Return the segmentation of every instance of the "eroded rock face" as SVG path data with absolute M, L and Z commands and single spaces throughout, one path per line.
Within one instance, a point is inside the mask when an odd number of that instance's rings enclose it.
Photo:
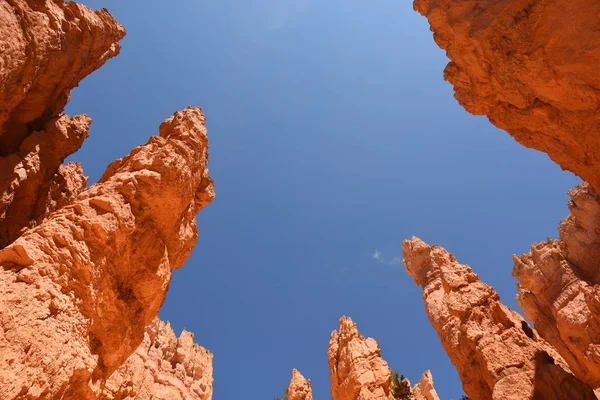
M 125 31 L 106 10 L 94 11 L 78 3 L 58 0 L 11 0 L 0 3 L 0 41 L 2 45 L 0 79 L 0 154 L 7 155 L 16 152 L 24 138 L 33 131 L 40 130 L 47 122 L 61 114 L 69 99 L 70 91 L 86 76 L 101 66 L 110 58 L 118 54 L 120 49 L 119 40 L 125 35 Z
M 568 203 L 571 213 L 559 226 L 559 240 L 551 240 L 533 245 L 529 253 L 514 258 L 514 269 L 513 274 L 518 280 L 518 292 L 517 299 L 525 315 L 545 339 L 552 344 L 568 363 L 572 371 L 582 380 L 594 387 L 600 387 L 600 271 L 597 264 L 600 259 L 600 200 L 594 190 L 586 183 L 568 192 L 573 199 Z
M 577 174 L 599 191 L 600 187 L 600 76 L 597 72 L 600 68 L 600 2 L 593 0 L 572 1 L 568 0 L 415 0 L 414 8 L 428 18 L 436 42 L 447 54 L 451 60 L 444 72 L 445 77 L 454 87 L 456 100 L 470 112 L 477 115 L 487 115 L 494 125 L 509 132 L 520 144 L 545 152 L 563 168 Z
M 0 365 L 8 367 L 0 369 L 0 390 L 6 397 L 86 399 L 95 397 L 108 377 L 123 364 L 142 342 L 145 328 L 155 317 L 164 299 L 173 269 L 181 266 L 191 252 L 197 238 L 196 213 L 214 198 L 212 181 L 208 175 L 208 144 L 203 114 L 199 108 L 191 107 L 167 119 L 160 127 L 160 136 L 153 136 L 148 143 L 133 150 L 130 155 L 111 164 L 99 182 L 80 193 L 72 203 L 51 214 L 39 225 L 27 231 L 0 253 L 0 347 Z
M 61 181 L 58 170 L 66 157 L 77 150 L 88 135 L 90 120 L 86 115 L 70 117 L 62 114 L 70 95 L 70 91 L 86 76 L 101 66 L 110 58 L 118 54 L 120 48 L 119 41 L 126 32 L 105 9 L 95 12 L 80 4 L 58 0 L 11 0 L 0 3 L 0 105 L 0 203 L 0 249 L 11 243 L 27 229 L 37 225 L 52 209 L 53 205 L 48 202 L 51 182 Z
M 416 237 L 403 243 L 404 263 L 408 272 L 423 289 L 423 296 L 428 317 L 440 337 L 443 346 L 460 375 L 465 393 L 472 399 L 516 400 L 533 399 L 596 399 L 591 387 L 574 376 L 561 356 L 532 329 L 522 317 L 502 304 L 497 293 L 489 286 L 480 281 L 470 267 L 458 263 L 454 256 L 442 248 L 428 245 Z
M 287 398 L 289 400 L 313 400 L 313 398 L 310 380 L 306 379 L 298 370 L 294 369 L 293 368 L 291 381 L 288 387 Z
M 156 318 L 146 329 L 143 342 L 119 369 L 113 373 L 97 397 L 101 400 L 202 400 L 211 400 L 213 383 L 212 354 L 193 342 L 193 334 L 184 330 L 178 339 L 169 325 Z M 295 397 L 296 400 L 312 400 L 312 397 Z
M 359 333 L 356 323 L 348 317 L 344 316 L 339 320 L 339 329 L 331 334 L 328 353 L 330 372 L 330 380 L 332 400 L 395 400 L 391 392 L 392 372 L 388 364 L 381 356 L 381 351 L 375 339 L 371 338 L 365 338 Z M 423 375 L 420 382 L 411 389 L 415 400 L 439 400 L 433 385 L 433 380 L 430 371 L 426 371 Z M 410 382 L 406 379 L 407 383 L 410 387 Z
M 372 338 L 365 338 L 358 332 L 357 325 L 349 317 L 343 316 L 339 322 L 339 329 L 331 334 L 328 353 L 330 372 L 330 380 L 332 400 L 394 400 L 390 393 L 391 371 L 387 363 L 381 356 L 381 351 L 377 342 Z
M 79 116 L 72 118 L 64 115 L 45 124 L 44 130 L 31 133 L 21 142 L 18 152 L 0 158 L 0 190 L 0 248 L 4 247 L 15 240 L 27 229 L 36 226 L 52 211 L 56 210 L 58 203 L 67 204 L 59 198 L 70 198 L 83 188 L 78 185 L 66 190 L 69 192 L 62 195 L 62 189 L 57 191 L 59 182 L 65 182 L 64 175 L 71 167 L 64 167 L 59 171 L 64 160 L 67 156 L 77 151 L 88 135 L 90 120 L 87 116 Z M 52 198 L 58 196 L 57 200 Z

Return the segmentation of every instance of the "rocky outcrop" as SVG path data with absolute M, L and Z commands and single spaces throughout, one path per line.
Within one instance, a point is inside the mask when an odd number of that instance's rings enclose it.
M 514 269 L 513 274 L 518 280 L 518 292 L 517 299 L 525 315 L 545 339 L 552 344 L 567 362 L 574 373 L 582 380 L 594 387 L 600 387 L 600 271 L 597 264 L 600 259 L 600 200 L 594 190 L 586 183 L 568 192 L 572 199 L 569 203 L 571 214 L 560 224 L 558 240 L 551 240 L 533 245 L 529 253 L 514 258 Z
M 208 175 L 208 144 L 203 114 L 199 108 L 191 107 L 167 119 L 160 127 L 160 136 L 153 136 L 148 143 L 133 150 L 129 156 L 111 163 L 98 183 L 80 193 L 72 203 L 54 212 L 39 225 L 27 231 L 0 253 L 0 348 L 0 383 L 0 390 L 6 397 L 83 399 L 94 398 L 101 390 L 106 379 L 123 364 L 142 342 L 145 328 L 154 319 L 165 297 L 172 270 L 181 266 L 191 252 L 197 238 L 196 213 L 214 198 L 212 182 Z
M 36 225 L 53 210 L 52 184 L 62 180 L 58 170 L 66 157 L 77 150 L 88 135 L 90 120 L 86 115 L 71 117 L 61 114 L 73 89 L 85 77 L 118 53 L 120 48 L 119 41 L 126 32 L 106 10 L 94 12 L 81 4 L 59 0 L 11 0 L 0 3 L 0 105 L 0 214 L 0 249 L 11 243 L 27 229 Z
M 493 124 L 509 133 L 523 145 L 545 152 L 564 169 L 574 172 L 600 192 L 600 76 L 597 72 L 600 68 L 600 3 L 593 0 L 572 1 L 568 0 L 415 0 L 414 8 L 428 19 L 436 42 L 451 60 L 444 72 L 445 79 L 454 85 L 456 100 L 470 112 L 477 115 L 487 115 Z
M 88 135 L 91 120 L 85 115 L 72 117 L 62 114 L 71 92 L 81 80 L 119 52 L 119 41 L 126 32 L 105 9 L 95 12 L 80 4 L 59 0 L 11 0 L 0 4 L 0 220 L 0 367 L 0 389 L 3 398 L 77 399 L 142 397 L 152 391 L 152 398 L 174 398 L 209 399 L 212 393 L 212 355 L 192 342 L 192 335 L 186 332 L 177 340 L 169 326 L 154 319 L 165 296 L 172 270 L 181 266 L 193 248 L 197 236 L 195 214 L 215 197 L 208 173 L 207 137 L 200 108 L 189 108 L 166 120 L 160 127 L 160 136 L 133 150 L 130 155 L 111 164 L 98 184 L 86 189 L 87 180 L 79 163 L 62 164 L 66 157 L 78 150 Z
M 465 393 L 471 398 L 480 400 L 569 399 L 596 399 L 591 387 L 574 376 L 561 356 L 532 329 L 522 317 L 502 304 L 497 293 L 489 286 L 481 282 L 469 266 L 459 264 L 453 255 L 442 248 L 428 245 L 416 237 L 403 243 L 404 263 L 408 272 L 423 289 L 423 296 L 428 317 L 440 337 L 443 346 L 460 375 Z
M 421 380 L 412 388 L 414 400 L 440 400 L 440 399 L 434 387 L 431 371 L 427 370 L 421 377 Z
M 349 317 L 343 316 L 339 322 L 339 330 L 331 333 L 328 354 L 330 373 L 330 380 L 332 400 L 394 400 L 390 393 L 391 371 L 387 363 L 381 356 L 381 351 L 377 342 L 372 338 L 365 338 L 358 332 L 357 325 Z
M 328 353 L 330 372 L 330 380 L 332 400 L 394 400 L 391 390 L 392 384 L 392 372 L 388 364 L 382 357 L 379 345 L 373 338 L 365 338 L 359 333 L 356 323 L 344 315 L 339 322 L 339 329 L 331 334 Z M 420 382 L 411 390 L 415 400 L 439 400 L 433 385 L 433 380 L 429 370 L 423 374 Z M 409 388 L 411 382 L 406 381 Z
M 77 150 L 88 135 L 88 129 L 91 121 L 87 116 L 69 117 L 64 115 L 47 123 L 42 131 L 36 131 L 29 135 L 21 142 L 18 152 L 0 158 L 0 176 L 5 179 L 0 180 L 0 248 L 4 247 L 20 236 L 26 229 L 34 227 L 59 205 L 72 198 L 85 187 L 86 181 L 78 177 L 73 180 L 65 181 L 66 175 L 79 174 L 78 170 L 71 167 L 61 167 L 65 158 Z M 60 187 L 61 183 L 74 183 L 74 188 Z
M 122 366 L 107 381 L 98 397 L 101 400 L 124 400 L 128 399 L 145 400 L 208 400 L 212 398 L 213 377 L 212 362 L 213 354 L 193 342 L 193 334 L 184 330 L 178 339 L 169 325 L 156 318 L 146 329 L 143 342 Z M 289 400 L 312 400 L 312 397 L 290 397 Z M 310 381 L 307 388 L 310 392 Z M 296 382 L 293 377 L 292 383 Z
M 293 368 L 291 381 L 288 387 L 287 392 L 287 400 L 313 400 L 313 398 L 310 380 L 306 379 L 298 370 L 294 369 Z

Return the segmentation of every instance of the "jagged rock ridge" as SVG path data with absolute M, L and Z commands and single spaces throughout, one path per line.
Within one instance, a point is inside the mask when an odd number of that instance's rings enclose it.
M 559 239 L 534 244 L 528 254 L 514 257 L 514 269 L 513 274 L 518 280 L 518 291 L 517 300 L 526 316 L 546 340 L 553 345 L 568 363 L 573 372 L 581 379 L 596 388 L 600 387 L 600 278 L 598 266 L 600 251 L 600 205 L 598 196 L 589 184 L 584 184 L 568 192 L 572 198 L 568 205 L 572 213 L 560 223 Z
M 159 399 L 172 400 L 208 400 L 212 398 L 213 383 L 212 354 L 193 342 L 194 334 L 184 330 L 178 339 L 169 325 L 156 318 L 146 329 L 143 342 L 134 353 L 110 378 L 104 386 L 98 398 L 102 400 L 130 399 L 145 400 Z
M 365 338 L 359 333 L 356 323 L 344 315 L 339 322 L 339 329 L 331 334 L 328 353 L 330 372 L 331 400 L 394 400 L 391 390 L 392 372 L 388 364 L 381 356 L 381 351 L 377 342 L 372 338 Z M 433 386 L 433 381 L 430 371 L 426 371 L 423 375 L 421 381 L 412 390 L 412 394 L 415 400 L 440 400 Z
M 29 230 L 0 253 L 0 282 L 0 312 L 4 333 L 0 338 L 0 352 L 3 363 L 12 367 L 2 375 L 2 387 L 6 393 L 26 393 L 37 396 L 47 393 L 52 396 L 68 395 L 72 391 L 83 399 L 90 379 L 99 385 L 114 372 L 141 343 L 145 326 L 153 320 L 164 300 L 172 270 L 181 266 L 190 253 L 198 236 L 194 215 L 213 198 L 212 182 L 208 176 L 207 142 L 203 116 L 199 108 L 189 108 L 176 114 L 161 125 L 160 136 L 152 137 L 148 143 L 133 150 L 130 155 L 111 164 L 99 182 L 82 192 L 73 203 L 53 213 L 38 226 Z
M 76 151 L 87 136 L 90 120 L 86 115 L 71 117 L 61 114 L 74 86 L 118 52 L 125 31 L 106 10 L 94 12 L 80 4 L 58 0 L 33 1 L 15 0 L 0 3 L 0 103 L 0 236 L 0 389 L 3 398 L 59 399 L 125 398 L 135 390 L 139 399 L 153 389 L 153 397 L 175 398 L 170 388 L 177 387 L 182 398 L 207 400 L 212 394 L 212 355 L 192 343 L 189 332 L 176 341 L 171 330 L 158 321 L 150 325 L 165 297 L 173 268 L 181 267 L 197 240 L 196 214 L 214 198 L 213 184 L 208 174 L 208 144 L 202 109 L 191 107 L 167 119 L 160 127 L 160 133 L 128 156 L 111 164 L 99 182 L 89 188 L 79 163 L 62 164 L 65 157 Z M 146 336 L 156 349 L 138 348 Z M 176 343 L 175 356 L 160 346 Z M 148 374 L 166 381 L 150 383 Z M 119 379 L 126 384 L 116 389 L 112 384 Z M 148 363 L 143 373 L 139 370 L 142 360 Z
M 110 58 L 118 54 L 120 48 L 119 41 L 126 32 L 106 10 L 95 12 L 75 2 L 10 0 L 0 3 L 0 102 L 0 214 L 0 248 L 10 244 L 26 230 L 38 224 L 51 212 L 56 201 L 52 196 L 59 194 L 49 186 L 63 182 L 59 168 L 65 158 L 77 150 L 88 135 L 90 120 L 86 115 L 71 117 L 62 114 L 72 89 L 86 76 L 101 66 Z M 64 186 L 61 191 L 68 192 L 69 188 Z
M 560 355 L 533 330 L 522 317 L 502 304 L 497 293 L 489 286 L 480 281 L 475 273 L 466 265 L 459 264 L 454 256 L 441 247 L 428 245 L 416 237 L 403 243 L 404 262 L 407 271 L 422 288 L 427 314 L 453 364 L 459 372 L 465 393 L 471 398 L 481 400 L 570 399 L 596 399 L 592 387 L 576 378 Z

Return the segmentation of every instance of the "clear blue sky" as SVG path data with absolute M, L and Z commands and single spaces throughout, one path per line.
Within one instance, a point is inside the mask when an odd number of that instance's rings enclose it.
M 87 113 L 93 120 L 90 138 L 72 159 L 81 161 L 92 182 L 99 178 L 106 165 L 157 133 L 160 121 L 190 104 L 204 107 L 210 139 L 210 166 L 217 193 L 215 201 L 199 214 L 200 242 L 186 265 L 176 272 L 160 317 L 170 321 L 177 332 L 185 327 L 195 333 L 197 342 L 214 353 L 215 400 L 270 399 L 283 394 L 294 366 L 312 381 L 316 400 L 329 399 L 328 340 L 341 315 L 351 315 L 364 335 L 376 338 L 388 363 L 415 382 L 424 370 L 431 369 L 442 400 L 461 396 L 461 384 L 424 312 L 421 290 L 393 259 L 401 255 L 401 241 L 413 235 L 446 247 L 498 290 L 504 302 L 515 309 L 511 254 L 526 252 L 532 242 L 556 236 L 558 221 L 567 214 L 566 191 L 580 180 L 554 165 L 545 155 L 519 146 L 509 135 L 492 127 L 487 119 L 470 115 L 454 101 L 451 86 L 442 80 L 446 57 L 434 43 L 426 20 L 413 11 L 410 2 L 401 0 L 354 0 L 150 1 L 84 0 L 92 8 L 107 7 L 128 30 L 121 54 L 88 78 L 74 91 L 68 113 Z M 385 262 L 373 258 L 376 249 Z

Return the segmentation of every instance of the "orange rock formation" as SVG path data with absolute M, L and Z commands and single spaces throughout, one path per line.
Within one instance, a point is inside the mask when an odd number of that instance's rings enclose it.
M 56 191 L 56 185 L 67 183 L 59 168 L 65 158 L 77 150 L 88 135 L 88 128 L 91 121 L 86 115 L 71 117 L 61 114 L 70 96 L 70 92 L 81 80 L 119 52 L 120 46 L 118 42 L 126 32 L 106 10 L 94 12 L 88 8 L 73 2 L 44 0 L 40 1 L 15 0 L 0 3 L 0 102 L 0 212 L 0 249 L 18 238 L 24 230 L 39 224 L 60 200 L 52 196 L 70 197 L 68 186 Z
M 102 400 L 132 399 L 143 400 L 161 399 L 170 400 L 209 400 L 212 396 L 212 354 L 193 342 L 193 334 L 184 330 L 178 339 L 169 325 L 156 318 L 146 329 L 143 342 L 136 351 L 109 379 L 98 398 Z M 312 397 L 295 397 L 296 400 L 312 400 Z
M 358 331 L 357 326 L 349 317 L 343 316 L 339 322 L 339 331 L 333 331 L 330 340 L 328 354 L 330 373 L 330 380 L 332 400 L 372 400 L 394 400 L 390 393 L 391 371 L 387 363 L 381 356 L 381 351 L 377 342 L 372 338 L 364 338 Z
M 125 31 L 106 10 L 95 12 L 77 3 L 58 0 L 32 1 L 16 0 L 0 4 L 0 103 L 0 253 L 0 392 L 3 398 L 56 399 L 126 398 L 136 392 L 139 399 L 151 390 L 153 398 L 174 398 L 175 387 L 182 398 L 210 399 L 212 391 L 212 355 L 194 344 L 188 332 L 177 340 L 168 326 L 154 320 L 167 292 L 172 270 L 181 266 L 190 253 L 197 238 L 195 214 L 213 199 L 214 193 L 208 171 L 208 144 L 202 110 L 191 107 L 174 115 L 161 124 L 160 134 L 122 159 L 113 162 L 98 183 L 86 189 L 87 179 L 77 163 L 62 164 L 65 157 L 77 150 L 87 136 L 90 120 L 86 115 L 71 117 L 61 114 L 72 90 L 79 81 L 117 53 Z M 154 348 L 143 347 L 144 334 Z
M 459 264 L 453 255 L 442 248 L 428 245 L 416 237 L 403 243 L 404 263 L 408 272 L 422 289 L 427 313 L 442 342 L 443 347 L 460 374 L 464 391 L 473 399 L 483 400 L 568 399 L 596 399 L 591 387 L 574 376 L 561 356 L 534 331 L 522 317 L 502 304 L 497 293 L 489 286 L 481 282 L 469 266 Z
M 597 264 L 600 259 L 600 205 L 598 196 L 589 184 L 584 184 L 568 192 L 573 199 L 568 203 L 571 213 L 560 225 L 558 241 L 549 239 L 545 242 L 533 245 L 529 253 L 518 257 L 514 257 L 515 267 L 513 273 L 518 280 L 518 294 L 517 299 L 525 315 L 548 342 L 552 344 L 568 363 L 572 371 L 582 380 L 596 388 L 600 386 L 600 271 Z
M 288 387 L 287 396 L 287 400 L 313 400 L 311 384 L 310 380 L 308 380 L 297 370 L 293 368 L 291 381 Z
M 445 79 L 454 85 L 456 99 L 471 113 L 488 116 L 492 123 L 508 132 L 523 145 L 545 152 L 564 169 L 570 170 L 589 182 L 571 191 L 571 215 L 561 222 L 559 239 L 534 245 L 529 253 L 515 258 L 514 276 L 518 279 L 518 302 L 543 338 L 556 348 L 578 378 L 596 388 L 600 387 L 600 289 L 600 274 L 597 267 L 600 254 L 598 192 L 600 188 L 600 113 L 600 79 L 597 72 L 600 68 L 600 3 L 592 1 L 542 0 L 491 1 L 487 0 L 414 0 L 415 9 L 428 18 L 436 43 L 445 50 L 451 61 L 445 69 Z
M 203 114 L 199 108 L 189 108 L 168 119 L 161 125 L 160 136 L 152 137 L 148 143 L 133 150 L 130 155 L 111 164 L 99 182 L 82 192 L 73 203 L 53 213 L 38 226 L 27 231 L 13 243 L 0 252 L 0 318 L 4 331 L 0 339 L 1 365 L 9 365 L 11 369 L 0 372 L 0 385 L 4 393 L 27 395 L 31 397 L 75 395 L 82 399 L 93 394 L 87 382 L 94 381 L 94 390 L 119 367 L 141 343 L 145 326 L 153 320 L 164 300 L 173 269 L 181 266 L 191 251 L 197 238 L 195 214 L 213 198 L 212 182 L 208 176 L 207 140 Z
M 438 395 L 434 387 L 433 382 L 432 372 L 428 370 L 422 374 L 420 382 L 416 384 L 413 388 L 413 392 L 414 400 L 440 400 Z
M 436 42 L 451 60 L 445 70 L 444 76 L 454 87 L 456 100 L 470 112 L 477 115 L 487 115 L 492 123 L 508 132 L 523 145 L 545 152 L 562 167 L 576 173 L 600 192 L 600 113 L 600 76 L 597 72 L 600 68 L 600 2 L 592 0 L 416 0 L 413 7 L 428 19 Z
M 330 380 L 332 400 L 395 400 L 390 391 L 392 372 L 387 363 L 381 356 L 381 351 L 377 342 L 372 338 L 365 338 L 358 332 L 357 325 L 349 317 L 343 316 L 339 322 L 339 330 L 331 333 L 328 354 L 330 373 Z M 440 400 L 433 386 L 433 381 L 429 370 L 423 376 L 421 381 L 412 390 L 415 400 Z

